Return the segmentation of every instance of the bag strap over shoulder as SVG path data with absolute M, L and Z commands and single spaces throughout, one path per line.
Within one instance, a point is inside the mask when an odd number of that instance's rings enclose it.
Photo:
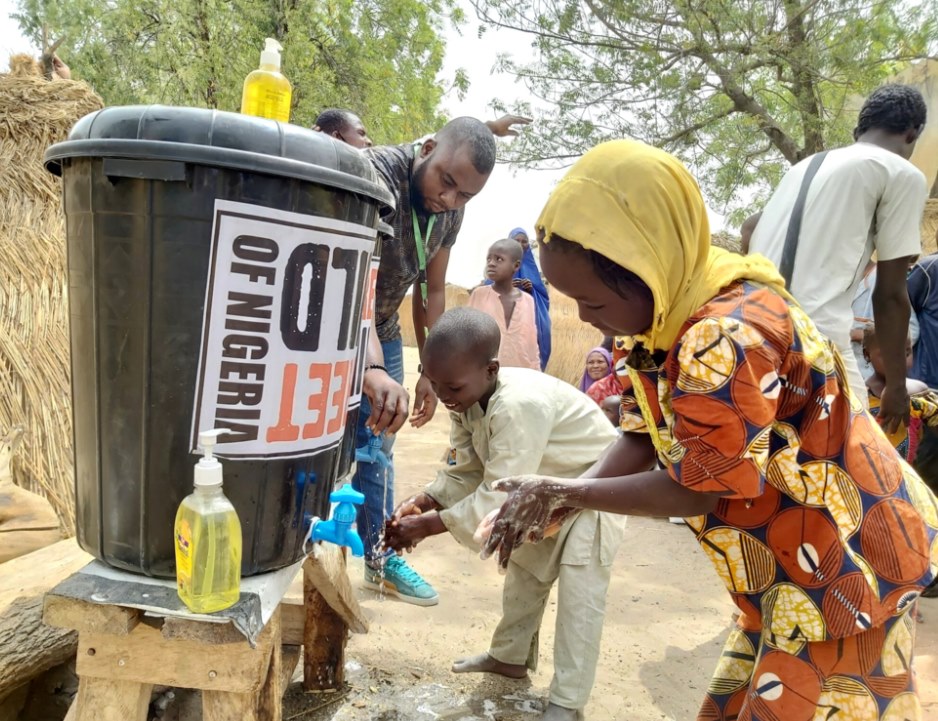
M 790 291 L 793 270 L 797 251 L 806 199 L 809 188 L 815 176 L 829 151 L 823 151 L 814 155 L 807 169 L 794 205 L 786 235 L 779 269 L 785 280 L 786 286 Z

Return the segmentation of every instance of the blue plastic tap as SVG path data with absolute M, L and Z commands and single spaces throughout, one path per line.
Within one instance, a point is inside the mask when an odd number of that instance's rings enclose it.
M 330 501 L 337 504 L 330 520 L 314 520 L 311 535 L 311 541 L 326 541 L 338 545 L 347 546 L 355 557 L 362 557 L 364 552 L 363 543 L 359 535 L 352 527 L 356 520 L 357 515 L 356 506 L 362 505 L 364 501 L 364 495 L 354 490 L 350 484 L 344 484 L 340 489 L 330 494 Z
M 389 466 L 390 462 L 387 456 L 383 451 L 384 434 L 372 435 L 369 439 L 367 445 L 357 448 L 355 454 L 355 460 L 361 462 L 378 463 L 382 466 Z

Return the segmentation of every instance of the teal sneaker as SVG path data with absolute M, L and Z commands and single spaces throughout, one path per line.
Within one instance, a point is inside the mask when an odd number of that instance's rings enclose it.
M 377 591 L 391 594 L 408 603 L 420 606 L 428 606 L 437 605 L 439 600 L 438 593 L 417 572 L 412 569 L 402 557 L 394 555 L 385 558 L 383 566 L 383 574 L 381 568 L 375 569 L 365 564 L 364 587 Z

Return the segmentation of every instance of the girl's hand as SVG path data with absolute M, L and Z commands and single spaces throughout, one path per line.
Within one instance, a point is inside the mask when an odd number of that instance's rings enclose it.
M 509 495 L 491 525 L 491 532 L 483 548 L 482 557 L 487 558 L 497 550 L 499 566 L 506 567 L 513 551 L 526 542 L 537 542 L 543 539 L 551 528 L 563 522 L 569 515 L 567 507 L 576 507 L 583 495 L 585 488 L 581 482 L 558 478 L 527 475 L 499 480 L 493 484 L 493 490 L 509 492 Z

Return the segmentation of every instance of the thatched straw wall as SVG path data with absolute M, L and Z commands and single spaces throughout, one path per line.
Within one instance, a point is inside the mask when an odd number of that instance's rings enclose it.
M 63 215 L 59 180 L 46 172 L 42 165 L 43 154 L 49 145 L 65 139 L 76 119 L 103 106 L 101 99 L 84 83 L 66 80 L 47 81 L 39 76 L 32 58 L 11 58 L 11 73 L 0 75 L 0 435 L 14 425 L 26 430 L 25 441 L 13 459 L 13 478 L 18 485 L 47 497 L 70 535 L 74 530 L 74 496 L 69 368 L 68 317 Z

